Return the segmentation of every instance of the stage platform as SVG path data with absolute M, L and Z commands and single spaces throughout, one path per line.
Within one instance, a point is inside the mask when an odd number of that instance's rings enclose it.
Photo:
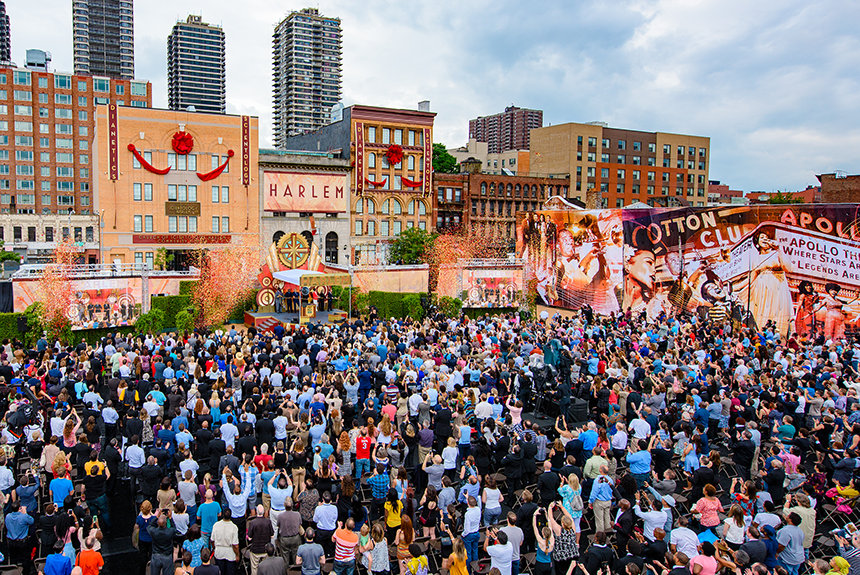
M 299 312 L 292 313 L 284 312 L 280 313 L 270 312 L 256 312 L 246 311 L 244 315 L 244 324 L 249 327 L 254 327 L 263 332 L 272 330 L 275 326 L 279 324 L 286 327 L 299 325 Z M 311 321 L 316 324 L 337 323 L 347 320 L 347 312 L 335 309 L 330 311 L 319 311 Z

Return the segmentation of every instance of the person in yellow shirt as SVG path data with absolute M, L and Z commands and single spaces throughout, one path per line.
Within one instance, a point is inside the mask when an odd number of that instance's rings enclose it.
M 403 509 L 403 503 L 399 499 L 396 489 L 390 488 L 384 506 L 384 511 L 386 527 L 386 537 L 388 541 L 393 541 L 398 530 L 401 526 L 401 517 Z

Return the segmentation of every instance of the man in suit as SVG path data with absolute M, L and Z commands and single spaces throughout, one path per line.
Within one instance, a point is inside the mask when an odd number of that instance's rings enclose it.
M 541 504 L 546 506 L 557 499 L 557 491 L 561 483 L 559 475 L 551 470 L 551 462 L 546 460 L 543 464 L 543 473 L 538 477 L 537 486 Z

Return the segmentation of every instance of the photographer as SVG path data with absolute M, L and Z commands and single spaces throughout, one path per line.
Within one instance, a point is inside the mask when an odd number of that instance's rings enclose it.
M 513 558 L 513 549 L 506 533 L 496 528 L 489 528 L 483 546 L 485 552 L 491 557 L 491 569 L 496 568 L 500 571 L 501 575 L 511 575 L 511 571 Z

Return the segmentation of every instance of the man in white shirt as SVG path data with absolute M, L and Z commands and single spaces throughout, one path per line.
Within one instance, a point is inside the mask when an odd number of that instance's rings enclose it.
M 681 515 L 678 519 L 678 526 L 670 532 L 670 548 L 673 553 L 681 552 L 687 555 L 687 557 L 693 557 L 699 554 L 697 548 L 699 541 L 696 533 L 688 527 L 688 519 Z
M 634 512 L 636 516 L 643 519 L 644 523 L 643 528 L 644 536 L 651 542 L 655 541 L 654 530 L 657 528 L 662 528 L 666 523 L 668 517 L 666 512 L 662 510 L 663 506 L 662 501 L 656 498 L 652 505 L 652 509 L 647 511 L 643 511 L 640 506 L 641 497 L 640 492 L 636 492 L 636 504 L 634 507 Z
M 213 556 L 222 573 L 235 573 L 235 565 L 239 560 L 240 556 L 239 551 L 238 528 L 231 520 L 231 512 L 229 508 L 221 510 L 221 520 L 214 524 L 210 540 L 214 548 Z
M 226 445 L 235 448 L 235 439 L 238 437 L 239 433 L 238 429 L 233 422 L 233 416 L 228 414 L 227 423 L 223 424 L 220 429 L 222 438 Z
M 503 531 L 494 528 L 489 531 L 484 543 L 484 550 L 491 559 L 491 569 L 496 568 L 500 571 L 501 575 L 511 575 L 511 571 L 513 556 L 512 544 L 509 542 L 507 534 Z M 493 539 L 493 545 L 489 545 L 491 539 Z
M 478 560 L 478 556 L 479 530 L 481 522 L 481 510 L 474 496 L 468 496 L 468 508 L 463 517 L 463 540 L 465 544 L 467 553 L 468 564 Z

